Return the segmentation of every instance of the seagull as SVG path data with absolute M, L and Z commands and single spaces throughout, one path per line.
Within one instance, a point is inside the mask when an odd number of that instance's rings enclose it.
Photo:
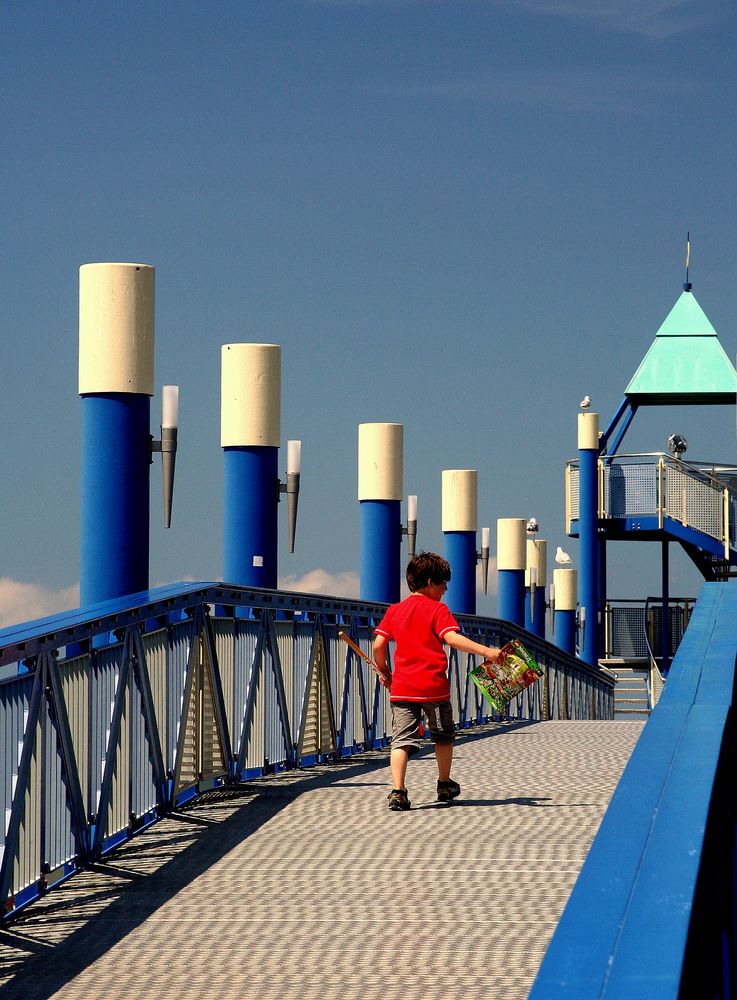
M 580 409 L 584 410 L 589 408 L 591 404 L 591 397 L 587 394 L 582 399 L 579 404 Z
M 555 560 L 557 564 L 564 565 L 568 565 L 572 563 L 571 557 L 568 553 L 563 550 L 561 546 L 558 546 L 556 551 Z
M 538 532 L 539 528 L 538 523 L 535 517 L 531 517 L 527 522 L 526 526 L 526 530 L 528 534 L 534 534 Z

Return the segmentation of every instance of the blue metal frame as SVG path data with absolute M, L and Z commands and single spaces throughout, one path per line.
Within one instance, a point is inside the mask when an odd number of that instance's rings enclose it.
M 735 977 L 737 806 L 733 788 L 737 758 L 733 701 L 737 671 L 737 584 L 707 583 L 703 587 L 687 630 L 675 656 L 665 690 L 639 740 L 611 802 L 540 969 L 529 1000 L 550 998 L 656 1000 L 735 996 Z

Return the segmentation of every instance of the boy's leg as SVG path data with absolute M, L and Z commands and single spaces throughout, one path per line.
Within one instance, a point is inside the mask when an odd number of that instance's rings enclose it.
M 438 769 L 438 780 L 444 782 L 449 780 L 452 762 L 454 744 L 451 742 L 436 742 L 434 746 Z
M 405 779 L 409 757 L 419 749 L 418 727 L 421 708 L 419 704 L 396 702 L 391 702 L 392 718 L 392 743 L 390 755 L 390 766 L 393 789 L 406 791 Z
M 460 785 L 450 778 L 455 734 L 455 727 L 450 702 L 440 702 L 438 703 L 428 703 L 424 706 L 432 739 L 434 743 L 435 754 L 438 768 L 438 783 L 437 787 L 438 801 L 449 802 L 461 793 Z
M 402 747 L 397 747 L 391 749 L 390 758 L 390 765 L 393 789 L 406 789 L 405 783 L 407 767 L 409 756 L 406 748 Z

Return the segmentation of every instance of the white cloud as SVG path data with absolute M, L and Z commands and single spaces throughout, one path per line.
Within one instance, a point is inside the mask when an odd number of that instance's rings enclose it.
M 534 15 L 544 15 L 587 23 L 599 28 L 610 28 L 618 31 L 643 35 L 656 39 L 665 39 L 695 30 L 717 19 L 720 14 L 712 7 L 706 10 L 706 5 L 696 3 L 692 0 L 507 0 L 512 6 Z M 499 0 L 492 0 L 498 6 Z
M 446 8 L 450 10 L 496 8 L 508 13 L 515 10 L 524 14 L 574 21 L 600 29 L 640 35 L 656 40 L 662 40 L 696 30 L 725 17 L 730 11 L 725 0 L 708 5 L 691 0 L 302 0 L 305 5 L 352 9 L 405 7 Z
M 332 574 L 321 568 L 316 568 L 300 576 L 292 575 L 281 577 L 278 581 L 278 588 L 283 590 L 354 599 L 359 598 L 360 588 L 359 574 L 351 570 Z
M 402 84 L 377 88 L 376 93 L 391 96 L 486 102 L 496 104 L 544 107 L 556 111 L 648 115 L 656 112 L 665 103 L 672 104 L 680 98 L 700 89 L 699 85 L 689 80 L 678 78 L 667 79 L 605 69 L 551 70 L 533 68 L 513 72 L 472 74 L 424 84 Z
M 352 599 L 358 599 L 360 594 L 360 575 L 354 571 L 331 573 L 318 567 L 300 576 L 292 575 L 280 577 L 278 581 L 278 588 L 282 590 Z M 489 564 L 488 591 L 490 596 L 496 594 L 497 590 L 496 557 L 491 557 Z M 479 562 L 476 573 L 476 589 L 479 594 L 483 593 L 482 567 Z M 404 577 L 401 578 L 400 597 L 406 597 L 409 592 Z
M 58 612 L 73 609 L 79 607 L 79 585 L 75 584 L 58 590 L 53 590 L 37 584 L 20 582 L 7 577 L 0 577 L 0 628 L 18 624 L 52 615 Z

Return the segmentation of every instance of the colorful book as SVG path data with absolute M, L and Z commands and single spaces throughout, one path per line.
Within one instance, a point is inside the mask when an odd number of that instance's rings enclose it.
M 471 679 L 491 704 L 497 713 L 503 713 L 510 700 L 528 687 L 542 676 L 543 670 L 520 640 L 514 639 L 501 648 L 504 658 L 500 665 L 488 663 L 477 665 L 469 669 Z

